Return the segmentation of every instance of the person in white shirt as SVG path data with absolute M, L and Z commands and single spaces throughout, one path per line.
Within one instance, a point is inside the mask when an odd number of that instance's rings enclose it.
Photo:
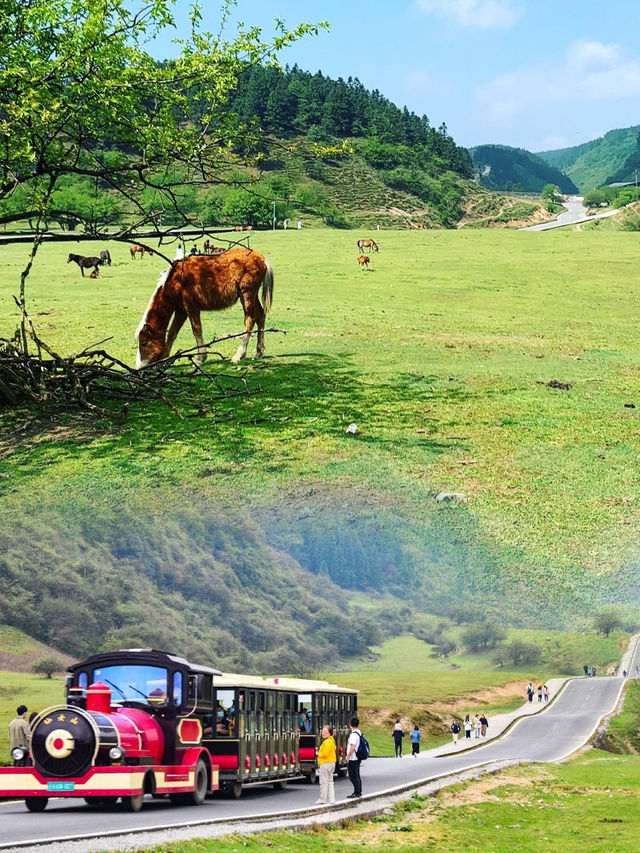
M 360 742 L 359 717 L 355 716 L 350 719 L 350 726 L 351 730 L 347 744 L 347 751 L 346 755 L 349 778 L 353 785 L 354 789 L 353 793 L 347 796 L 349 798 L 358 798 L 362 796 L 362 786 L 360 774 L 360 766 L 361 762 L 357 757 L 357 752 Z

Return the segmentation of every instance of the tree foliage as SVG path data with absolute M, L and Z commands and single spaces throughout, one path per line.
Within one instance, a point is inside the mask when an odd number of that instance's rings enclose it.
M 50 680 L 55 673 L 64 671 L 65 667 L 64 662 L 57 658 L 53 657 L 46 657 L 34 663 L 32 668 L 35 673 L 44 675 Z
M 619 612 L 612 608 L 604 610 L 597 615 L 594 621 L 594 625 L 597 631 L 605 636 L 608 636 L 615 630 L 622 627 L 622 620 Z
M 199 5 L 190 10 L 188 32 L 176 42 L 180 51 L 173 61 L 159 63 L 149 54 L 148 43 L 163 30 L 177 27 L 174 0 L 6 0 L 5 20 L 12 23 L 0 30 L 0 198 L 14 195 L 20 187 L 25 205 L 44 214 L 51 204 L 62 177 L 75 174 L 123 196 L 135 211 L 137 223 L 158 223 L 162 208 L 170 209 L 179 219 L 186 220 L 176 192 L 187 183 L 197 186 L 225 180 L 233 149 L 247 150 L 249 130 L 226 106 L 242 72 L 261 62 L 275 62 L 277 52 L 316 27 L 302 24 L 289 31 L 279 21 L 273 41 L 265 42 L 258 28 L 240 26 L 230 41 L 203 31 Z M 149 187 L 157 193 L 158 206 L 152 210 L 142 203 L 142 195 Z M 223 0 L 221 10 L 223 26 L 227 21 L 234 0 Z

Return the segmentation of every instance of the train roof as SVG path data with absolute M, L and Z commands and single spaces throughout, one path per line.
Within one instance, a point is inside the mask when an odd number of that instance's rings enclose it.
M 359 691 L 354 689 L 340 686 L 321 680 L 311 680 L 282 677 L 269 677 L 255 676 L 232 673 L 224 673 L 214 678 L 214 686 L 219 687 L 251 687 L 299 692 L 327 692 L 355 694 Z
M 164 666 L 171 664 L 187 668 L 190 672 L 219 676 L 221 671 L 204 665 L 191 663 L 184 658 L 170 653 L 153 649 L 121 649 L 116 651 L 95 654 L 66 668 L 68 672 L 72 672 L 83 667 L 105 665 L 111 662 L 120 661 L 125 662 L 128 658 L 132 661 L 140 661 L 150 664 Z

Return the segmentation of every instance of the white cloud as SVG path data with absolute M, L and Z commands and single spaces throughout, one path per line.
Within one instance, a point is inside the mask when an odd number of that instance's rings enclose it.
M 417 7 L 426 13 L 442 16 L 463 26 L 485 29 L 506 29 L 511 27 L 520 15 L 521 11 L 519 6 L 511 0 L 416 0 Z
M 476 89 L 476 97 L 493 118 L 495 124 L 503 127 L 527 113 L 540 112 L 554 104 L 602 101 L 612 102 L 640 97 L 640 59 L 625 57 L 622 47 L 613 43 L 609 44 L 593 41 L 580 41 L 570 44 L 563 61 L 553 65 L 548 64 L 525 68 L 497 77 Z
M 571 44 L 567 52 L 567 65 L 571 68 L 588 71 L 597 66 L 613 66 L 622 59 L 622 50 L 619 44 L 612 43 L 607 45 L 597 41 L 581 40 Z

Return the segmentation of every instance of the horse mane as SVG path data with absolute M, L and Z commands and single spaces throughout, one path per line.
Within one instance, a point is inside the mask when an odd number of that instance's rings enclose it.
M 173 270 L 173 267 L 169 266 L 161 272 L 155 289 L 150 299 L 146 309 L 135 333 L 135 339 L 138 339 L 143 327 L 147 322 L 149 313 L 154 303 L 159 292 L 168 280 L 170 274 Z

